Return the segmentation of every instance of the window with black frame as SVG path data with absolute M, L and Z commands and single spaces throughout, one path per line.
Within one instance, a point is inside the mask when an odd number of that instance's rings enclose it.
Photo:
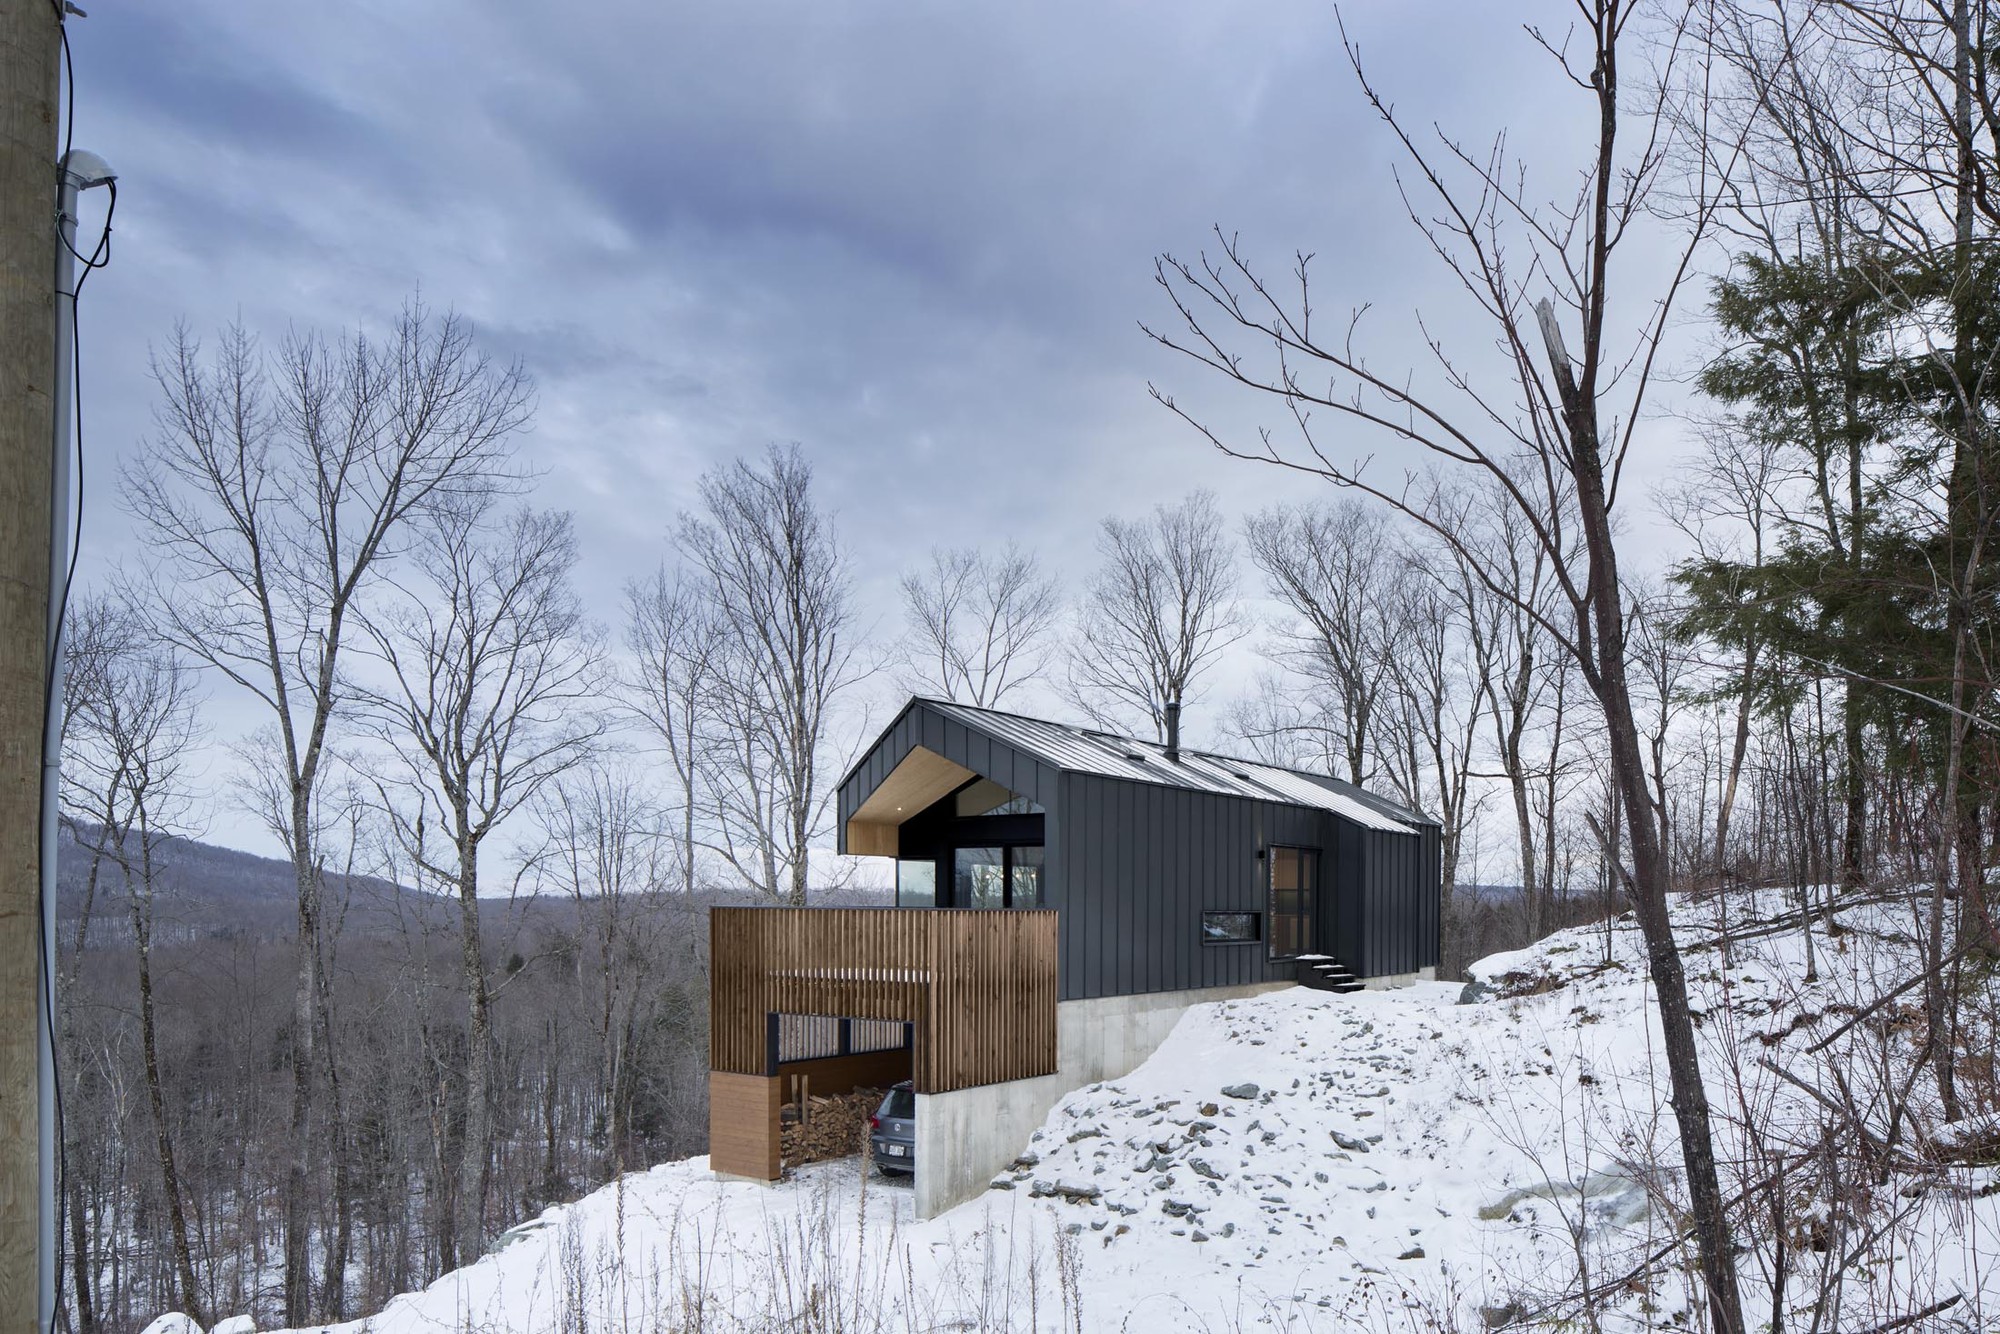
M 1201 914 L 1201 939 L 1204 945 L 1254 944 L 1260 940 L 1259 914 L 1255 912 L 1210 910 Z
M 977 909 L 1031 909 L 1041 906 L 1044 849 L 1038 845 L 1008 845 L 980 847 L 959 847 L 953 850 L 953 907 Z
M 1310 951 L 1312 938 L 1312 897 L 1317 875 L 1318 849 L 1275 846 L 1268 850 L 1269 901 L 1268 905 L 1270 958 L 1275 959 L 1292 958 Z

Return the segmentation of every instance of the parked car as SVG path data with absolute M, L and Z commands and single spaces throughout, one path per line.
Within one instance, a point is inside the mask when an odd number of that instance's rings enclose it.
M 885 1175 L 912 1174 L 915 1167 L 915 1150 L 914 1091 L 912 1082 L 904 1081 L 890 1088 L 876 1112 L 869 1118 L 871 1156 L 877 1168 Z

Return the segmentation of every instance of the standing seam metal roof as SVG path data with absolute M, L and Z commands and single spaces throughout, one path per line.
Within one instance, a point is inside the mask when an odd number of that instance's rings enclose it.
M 1325 809 L 1370 829 L 1414 834 L 1426 818 L 1373 794 L 1340 790 L 1351 786 L 1328 777 L 1182 748 L 1178 762 L 1168 760 L 1160 744 L 937 699 L 921 698 L 917 701 L 952 719 L 1035 756 L 1060 769 L 1131 781 Z

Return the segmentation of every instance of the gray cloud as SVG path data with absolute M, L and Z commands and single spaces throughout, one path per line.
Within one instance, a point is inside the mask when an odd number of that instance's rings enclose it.
M 892 630 L 894 578 L 933 544 L 1018 540 L 1073 577 L 1090 565 L 1096 521 L 1210 485 L 1233 514 L 1300 491 L 1301 482 L 1220 459 L 1146 397 L 1151 378 L 1245 430 L 1259 411 L 1173 362 L 1135 327 L 1169 314 L 1150 281 L 1153 254 L 1199 250 L 1220 222 L 1279 265 L 1297 248 L 1318 250 L 1328 303 L 1379 302 L 1384 362 L 1421 359 L 1407 313 L 1448 299 L 1395 201 L 1387 144 L 1351 83 L 1330 8 L 1303 0 L 1208 3 L 668 3 L 262 6 L 127 0 L 76 24 L 80 142 L 115 162 L 124 186 L 116 265 L 93 279 L 86 314 L 93 485 L 86 575 L 129 551 L 124 522 L 108 500 L 112 460 L 147 430 L 146 349 L 182 318 L 205 330 L 237 317 L 262 330 L 378 324 L 413 290 L 471 316 L 496 354 L 521 358 L 540 382 L 539 417 L 523 451 L 547 476 L 543 499 L 584 513 L 590 595 L 609 619 L 622 581 L 654 565 L 701 469 L 774 441 L 801 441 L 842 517 L 871 616 Z M 1505 122 L 1526 145 L 1564 142 L 1548 79 L 1502 7 L 1381 3 L 1349 11 L 1385 85 L 1477 141 Z M 1444 324 L 1477 354 L 1487 331 Z

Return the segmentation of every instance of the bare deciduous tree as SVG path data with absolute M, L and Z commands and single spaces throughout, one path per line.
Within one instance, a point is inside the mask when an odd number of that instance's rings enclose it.
M 1104 519 L 1098 545 L 1103 564 L 1086 588 L 1070 652 L 1066 691 L 1073 702 L 1103 726 L 1118 726 L 1122 717 L 1144 717 L 1161 740 L 1166 737 L 1167 709 L 1184 704 L 1197 678 L 1245 631 L 1239 614 L 1235 554 L 1212 493 L 1197 490 L 1176 506 L 1158 505 L 1149 520 Z
M 1563 772 L 1563 750 L 1572 728 L 1565 706 L 1574 669 L 1543 627 L 1556 614 L 1554 568 L 1574 558 L 1551 559 L 1504 491 L 1489 487 L 1444 502 L 1458 510 L 1455 522 L 1464 543 L 1482 553 L 1476 566 L 1449 549 L 1443 554 L 1452 571 L 1446 583 L 1466 628 L 1468 646 L 1477 675 L 1475 694 L 1492 726 L 1493 754 L 1513 805 L 1526 934 L 1536 940 L 1552 928 L 1557 788 Z
M 1288 451 L 1273 433 L 1236 447 L 1182 410 L 1180 414 L 1223 451 L 1329 479 L 1374 496 L 1454 544 L 1455 534 L 1412 477 L 1379 480 L 1362 459 L 1334 458 L 1325 418 L 1414 446 L 1438 465 L 1471 469 L 1505 492 L 1550 559 L 1557 616 L 1534 612 L 1578 668 L 1604 713 L 1614 790 L 1623 802 L 1632 862 L 1632 891 L 1657 995 L 1700 1264 L 1715 1328 L 1741 1334 L 1744 1328 L 1728 1214 L 1721 1190 L 1684 969 L 1668 913 L 1669 872 L 1628 686 L 1627 617 L 1613 517 L 1623 465 L 1638 427 L 1666 324 L 1713 210 L 1717 181 L 1698 176 L 1677 190 L 1675 258 L 1648 297 L 1635 346 L 1615 349 L 1606 323 L 1624 294 L 1627 244 L 1658 216 L 1655 194 L 1679 136 L 1701 125 L 1699 105 L 1688 113 L 1681 66 L 1701 59 L 1703 43 L 1692 8 L 1653 11 L 1626 0 L 1583 0 L 1578 27 L 1564 45 L 1543 41 L 1561 81 L 1579 93 L 1591 143 L 1576 195 L 1542 206 L 1521 192 L 1527 171 L 1509 158 L 1504 136 L 1479 153 L 1442 134 L 1426 143 L 1368 79 L 1352 41 L 1346 47 L 1362 90 L 1414 174 L 1404 198 L 1409 217 L 1464 290 L 1499 350 L 1491 371 L 1454 357 L 1429 323 L 1423 337 L 1440 364 L 1436 389 L 1379 368 L 1364 355 L 1356 319 L 1327 326 L 1310 297 L 1306 258 L 1283 287 L 1266 281 L 1235 239 L 1220 233 L 1220 254 L 1188 262 L 1162 256 L 1156 273 L 1181 325 L 1153 337 L 1204 367 L 1276 401 L 1301 445 Z M 1652 89 L 1623 83 L 1624 59 L 1645 41 L 1657 52 Z M 1462 542 L 1457 547 L 1483 583 L 1503 593 L 1507 584 Z M 1579 335 L 1576 359 L 1567 351 L 1552 288 Z
M 649 582 L 634 581 L 626 586 L 626 641 L 635 661 L 622 684 L 625 701 L 665 750 L 678 790 L 675 850 L 678 876 L 684 894 L 695 892 L 703 831 L 700 824 L 707 801 L 712 766 L 709 739 L 712 688 L 722 667 L 722 623 L 705 591 L 676 579 L 662 566 Z
M 1694 543 L 1696 564 L 1760 569 L 1766 557 L 1767 511 L 1775 507 L 1781 443 L 1770 435 L 1742 430 L 1733 422 L 1713 423 L 1703 434 L 1704 449 L 1685 488 L 1665 499 L 1666 514 Z M 1719 878 L 1729 864 L 1729 839 L 1751 737 L 1751 723 L 1762 693 L 1759 682 L 1768 674 L 1766 644 L 1753 629 L 1737 646 L 1728 692 L 1735 703 L 1730 734 L 1719 775 L 1710 865 Z M 1861 786 L 1860 763 L 1861 729 L 1858 711 L 1850 700 L 1845 710 L 1850 719 L 1848 788 L 1857 798 Z M 1850 798 L 1845 859 L 1850 873 L 1858 873 L 1861 837 L 1861 811 L 1859 801 Z
M 702 511 L 682 517 L 676 543 L 718 626 L 707 743 L 715 761 L 707 780 L 712 847 L 748 884 L 797 906 L 808 900 L 810 843 L 824 828 L 831 794 L 826 750 L 832 713 L 843 691 L 858 678 L 845 556 L 829 517 L 811 494 L 812 471 L 797 448 L 771 449 L 761 467 L 739 460 L 701 478 Z
M 474 499 L 439 513 L 416 560 L 424 578 L 405 587 L 402 599 L 363 618 L 382 679 L 354 683 L 377 735 L 399 761 L 391 772 L 376 777 L 382 807 L 400 844 L 427 881 L 452 893 L 460 911 L 461 974 L 468 1023 L 462 1147 L 450 1248 L 463 1265 L 484 1250 L 491 1144 L 491 994 L 481 930 L 480 850 L 494 830 L 546 786 L 586 759 L 604 724 L 590 706 L 599 688 L 599 648 L 571 582 L 578 550 L 569 514 L 520 509 L 495 520 L 491 500 Z
M 272 359 L 241 326 L 225 332 L 212 359 L 184 328 L 153 366 L 160 393 L 156 435 L 123 477 L 124 500 L 151 552 L 147 568 L 126 578 L 135 604 L 148 608 L 165 639 L 257 700 L 271 715 L 286 799 L 277 829 L 295 870 L 298 910 L 290 1158 L 284 1190 L 284 1319 L 295 1326 L 311 1318 L 310 1169 L 319 1140 L 312 1120 L 321 880 L 313 810 L 326 765 L 329 730 L 342 700 L 339 676 L 351 612 L 382 562 L 394 556 L 415 517 L 507 475 L 509 438 L 529 419 L 530 384 L 520 367 L 496 365 L 477 349 L 469 326 L 454 315 L 435 317 L 413 302 L 383 340 L 352 334 L 335 345 L 311 334 L 288 335 Z
M 1385 662 L 1372 743 L 1393 786 L 1409 805 L 1434 815 L 1440 823 L 1441 892 L 1448 902 L 1455 893 L 1463 845 L 1477 805 L 1471 782 L 1475 741 L 1481 720 L 1477 652 L 1473 649 L 1462 603 L 1455 600 L 1452 583 L 1424 569 L 1421 555 L 1406 550 L 1396 553 L 1404 565 L 1381 589 L 1377 608 L 1387 628 L 1381 650 Z
M 1340 758 L 1348 781 L 1362 785 L 1369 780 L 1368 748 L 1376 729 L 1375 711 L 1386 677 L 1396 666 L 1386 644 L 1395 627 L 1389 604 L 1392 586 L 1400 574 L 1399 557 L 1380 514 L 1351 499 L 1268 508 L 1247 520 L 1244 531 L 1252 559 L 1265 576 L 1270 593 L 1290 610 L 1292 620 L 1282 628 L 1284 660 L 1317 686 L 1338 739 Z
M 577 953 L 579 984 L 592 987 L 591 1037 L 595 1040 L 599 1108 L 594 1120 L 604 1128 L 600 1179 L 615 1179 L 633 1160 L 632 1116 L 635 1100 L 634 1054 L 645 1018 L 662 999 L 653 967 L 664 948 L 694 949 L 692 932 L 668 932 L 672 919 L 647 903 L 672 877 L 670 840 L 662 835 L 660 812 L 631 771 L 600 761 L 579 768 L 548 787 L 537 801 L 539 821 L 549 840 L 536 862 L 543 876 L 575 905 L 580 935 L 589 943 L 591 954 Z M 694 910 L 684 901 L 679 911 Z
M 108 860 L 119 872 L 134 944 L 142 1069 L 172 1253 L 172 1268 L 182 1309 L 199 1322 L 207 1306 L 195 1274 L 189 1224 L 160 1059 L 152 951 L 157 887 L 156 850 L 172 824 L 184 818 L 191 795 L 185 765 L 201 737 L 193 675 L 173 650 L 110 627 L 117 614 L 96 603 L 81 610 L 81 634 L 70 658 L 83 670 L 65 722 L 67 779 L 91 825 L 71 824 L 92 851 L 92 889 L 101 865 Z M 79 1303 L 87 1303 L 87 1284 L 79 1289 Z
M 997 707 L 1009 692 L 1039 676 L 1048 663 L 1051 633 L 1062 604 L 1055 580 L 1043 575 L 1035 558 L 1010 544 L 996 556 L 971 548 L 933 551 L 926 569 L 905 574 L 901 582 L 907 627 L 901 645 L 902 684 L 913 693 L 929 694 L 982 707 Z
M 1345 723 L 1335 709 L 1317 692 L 1300 689 L 1296 675 L 1271 666 L 1258 672 L 1248 693 L 1231 700 L 1224 711 L 1222 726 L 1225 733 L 1239 742 L 1249 756 L 1280 767 L 1310 769 L 1331 773 L 1340 768 L 1348 739 Z

